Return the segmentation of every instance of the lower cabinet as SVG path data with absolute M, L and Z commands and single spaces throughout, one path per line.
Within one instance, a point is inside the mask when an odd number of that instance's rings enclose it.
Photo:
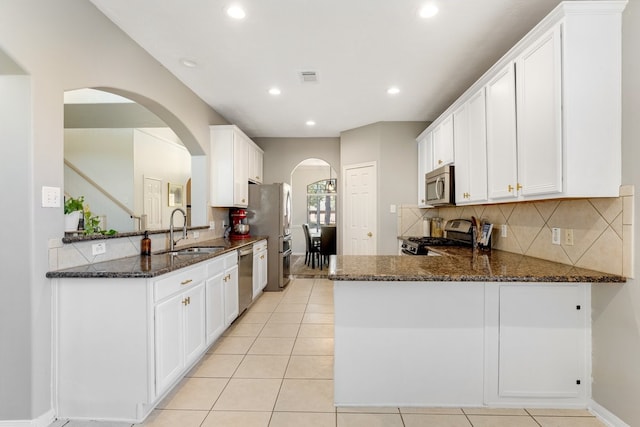
M 254 252 L 253 259 L 253 299 L 256 299 L 267 285 L 268 277 L 267 271 L 268 266 L 267 261 L 267 240 L 262 240 L 255 243 L 253 248 Z
M 224 331 L 238 315 L 238 280 L 237 251 L 229 254 L 221 256 L 215 258 L 207 264 L 207 277 L 205 286 L 206 292 L 206 342 L 207 346 L 211 345 Z

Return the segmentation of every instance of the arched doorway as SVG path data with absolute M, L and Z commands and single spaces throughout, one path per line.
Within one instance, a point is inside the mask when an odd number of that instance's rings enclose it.
M 292 202 L 292 238 L 293 242 L 292 249 L 294 255 L 304 255 L 306 247 L 302 224 L 307 223 L 314 227 L 324 224 L 335 222 L 338 217 L 337 212 L 337 172 L 331 165 L 322 159 L 309 158 L 298 163 L 291 174 Z M 333 187 L 328 186 L 329 181 Z

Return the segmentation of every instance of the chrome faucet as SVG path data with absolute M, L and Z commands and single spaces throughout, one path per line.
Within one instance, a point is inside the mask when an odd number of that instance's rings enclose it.
M 186 214 L 184 210 L 180 208 L 177 208 L 172 211 L 170 219 L 170 251 L 173 252 L 176 243 L 180 240 L 188 238 L 187 233 L 187 219 Z M 183 216 L 183 230 L 182 237 L 174 241 L 174 215 L 178 210 Z

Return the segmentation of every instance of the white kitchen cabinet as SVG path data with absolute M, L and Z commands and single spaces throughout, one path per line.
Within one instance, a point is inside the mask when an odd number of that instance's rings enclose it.
M 488 189 L 488 198 L 494 200 L 501 199 L 507 199 L 512 200 L 517 198 L 517 151 L 516 128 L 515 71 L 513 62 L 510 62 L 502 69 L 486 84 L 486 110 Z
M 179 378 L 183 371 L 199 357 L 205 348 L 205 304 L 204 293 L 205 269 L 202 265 L 182 270 L 155 282 L 156 301 L 166 294 L 171 295 L 157 302 L 154 308 L 155 320 L 156 395 L 160 395 Z
M 234 251 L 225 255 L 218 256 L 207 263 L 207 277 L 205 286 L 206 292 L 206 346 L 211 345 L 215 340 L 221 336 L 224 331 L 238 315 L 238 284 L 237 261 L 237 252 Z
M 454 140 L 453 119 L 453 115 L 449 114 L 437 125 L 433 131 L 433 169 L 435 169 L 454 162 Z
M 521 186 L 520 193 L 524 197 L 536 195 L 559 193 L 563 191 L 562 184 L 563 179 L 562 166 L 562 116 L 561 93 L 562 89 L 561 26 L 558 24 L 523 51 L 516 60 L 516 89 L 518 176 L 518 185 Z
M 249 140 L 248 149 L 248 181 L 254 183 L 259 184 L 263 183 L 263 150 L 254 143 L 253 141 Z
M 453 113 L 454 131 L 455 167 L 455 178 L 456 204 L 465 204 L 487 202 L 487 162 L 485 96 L 484 87 Z
M 418 147 L 418 188 L 417 201 L 418 207 L 422 208 L 427 207 L 426 200 L 425 175 L 433 169 L 432 161 L 433 155 L 432 150 L 433 146 L 432 141 L 432 132 L 428 132 L 420 137 L 417 141 Z
M 237 127 L 233 125 L 222 125 L 220 126 L 211 126 L 210 174 L 211 178 L 211 205 L 218 207 L 246 207 L 248 203 L 249 159 L 249 144 L 253 142 Z
M 262 240 L 253 244 L 253 252 L 253 300 L 255 300 L 266 286 L 268 278 L 267 269 L 267 240 Z
M 539 406 L 552 401 L 563 401 L 569 404 L 585 401 L 590 395 L 590 356 L 590 284 L 560 284 L 538 283 L 527 284 L 487 283 L 487 353 L 488 357 L 487 388 L 487 403 L 494 404 L 517 402 L 526 399 Z

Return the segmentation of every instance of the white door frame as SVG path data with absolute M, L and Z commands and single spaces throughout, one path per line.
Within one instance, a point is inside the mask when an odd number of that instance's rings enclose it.
M 348 247 L 347 219 L 349 216 L 350 212 L 348 211 L 349 207 L 345 199 L 347 196 L 347 170 L 369 167 L 373 167 L 375 178 L 374 192 L 372 194 L 373 199 L 372 203 L 374 207 L 372 211 L 372 218 L 374 225 L 373 229 L 374 237 L 373 242 L 375 255 L 377 252 L 378 223 L 377 219 L 378 215 L 377 202 L 378 185 L 377 170 L 377 161 L 371 161 L 369 162 L 345 165 L 342 168 L 341 180 L 342 182 L 341 201 L 342 211 L 341 215 L 342 221 L 341 231 L 342 241 L 342 253 L 346 255 L 350 255 Z

